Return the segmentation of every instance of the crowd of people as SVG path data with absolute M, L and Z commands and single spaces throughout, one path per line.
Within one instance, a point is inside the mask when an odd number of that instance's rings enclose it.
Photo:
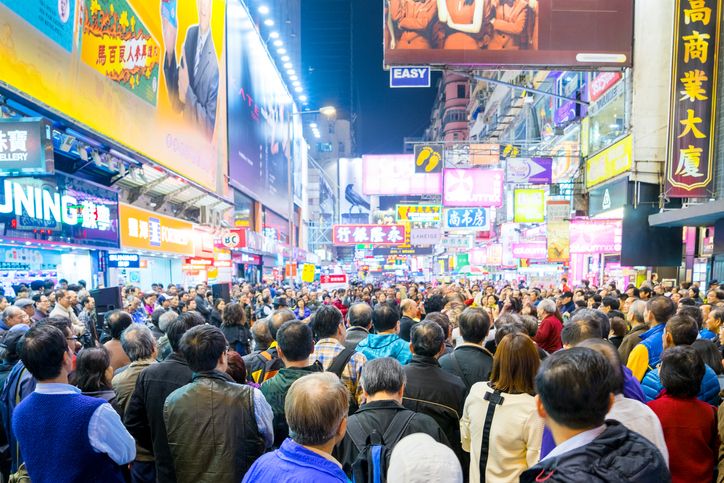
M 298 286 L 234 284 L 228 300 L 213 298 L 206 284 L 186 288 L 154 284 L 148 292 L 129 286 L 122 289 L 123 308 L 99 314 L 85 283 L 42 281 L 15 288 L 13 298 L 0 295 L 0 469 L 5 481 L 60 482 L 396 482 L 723 482 L 724 440 L 724 292 L 714 280 L 704 294 L 696 283 L 670 288 L 649 280 L 640 286 L 570 286 L 565 278 L 548 287 L 526 287 L 524 282 L 399 283 L 394 285 L 356 284 L 345 290 L 326 291 L 311 283 Z

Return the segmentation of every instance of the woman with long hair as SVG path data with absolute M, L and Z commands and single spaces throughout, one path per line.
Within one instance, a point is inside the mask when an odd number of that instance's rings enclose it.
M 470 452 L 470 483 L 483 481 L 489 483 L 517 481 L 521 473 L 537 463 L 539 459 L 544 423 L 537 412 L 534 394 L 534 379 L 540 365 L 540 361 L 535 343 L 526 334 L 514 333 L 505 336 L 500 342 L 495 353 L 492 370 L 489 382 L 480 382 L 473 385 L 466 400 L 460 425 L 463 449 Z
M 243 356 L 250 353 L 251 332 L 247 321 L 245 311 L 241 304 L 235 303 L 225 305 L 222 318 L 221 330 L 224 334 L 231 349 Z
M 111 365 L 109 352 L 103 347 L 97 348 L 87 348 L 80 351 L 77 356 L 76 363 L 76 370 L 73 374 L 72 380 L 73 384 L 80 389 L 83 395 L 102 399 L 111 404 L 122 417 L 124 412 L 116 405 L 116 395 L 112 387 L 113 369 Z
M 220 327 L 223 319 L 222 315 L 226 306 L 226 302 L 221 298 L 216 298 L 213 302 L 213 307 L 212 311 L 210 315 L 210 323 L 216 327 Z

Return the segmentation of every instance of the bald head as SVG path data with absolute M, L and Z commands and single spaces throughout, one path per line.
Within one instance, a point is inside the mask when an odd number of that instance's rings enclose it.
M 372 309 L 368 303 L 355 303 L 350 308 L 347 314 L 348 321 L 350 326 L 359 327 L 370 328 L 372 320 Z
M 286 397 L 284 410 L 290 431 L 290 435 L 295 442 L 302 445 L 320 446 L 328 443 L 332 440 L 338 441 L 344 436 L 346 427 L 343 422 L 348 413 L 349 407 L 349 391 L 336 375 L 328 372 L 306 375 L 292 384 Z

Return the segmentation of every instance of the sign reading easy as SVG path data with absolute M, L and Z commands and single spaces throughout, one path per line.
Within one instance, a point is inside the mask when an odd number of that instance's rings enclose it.
M 430 67 L 410 66 L 401 66 L 399 67 L 392 67 L 390 70 L 390 87 L 395 88 L 402 88 L 431 87 L 431 72 Z

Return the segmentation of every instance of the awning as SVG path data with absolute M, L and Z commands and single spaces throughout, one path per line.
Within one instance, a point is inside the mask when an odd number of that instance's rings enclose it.
M 650 226 L 665 227 L 702 226 L 711 226 L 715 225 L 717 221 L 724 218 L 724 199 L 712 201 L 679 209 L 674 209 L 655 214 L 649 215 L 649 222 Z

